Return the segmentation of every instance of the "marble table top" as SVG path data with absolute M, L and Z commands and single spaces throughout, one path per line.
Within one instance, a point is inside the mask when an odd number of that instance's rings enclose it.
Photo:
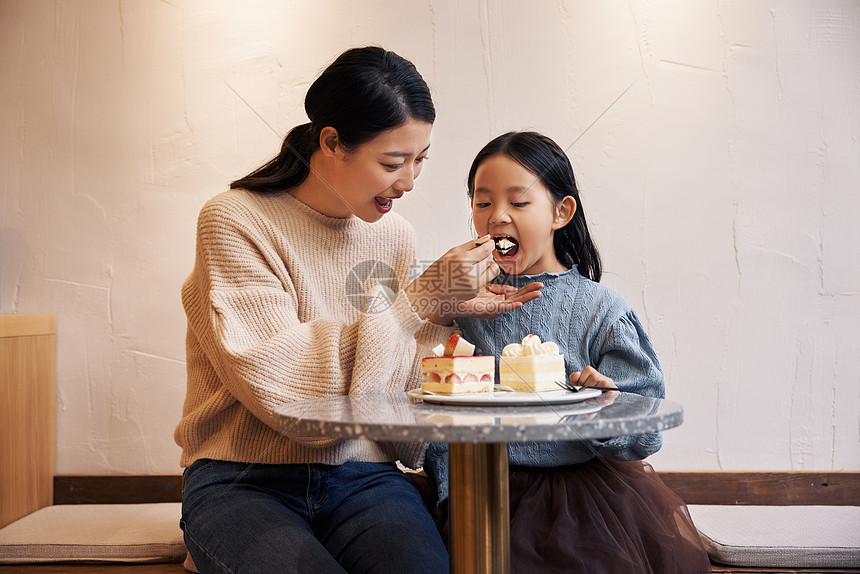
M 285 404 L 275 409 L 275 425 L 288 435 L 292 432 L 321 437 L 386 441 L 410 441 L 488 443 L 592 439 L 602 439 L 660 431 L 680 425 L 683 419 L 683 409 L 679 403 L 624 393 L 605 393 L 600 397 L 577 403 L 540 406 L 483 406 L 477 407 L 437 405 L 422 402 L 403 393 L 385 393 L 324 397 Z

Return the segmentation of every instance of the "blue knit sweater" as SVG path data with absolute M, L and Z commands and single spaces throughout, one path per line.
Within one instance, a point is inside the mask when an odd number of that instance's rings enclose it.
M 564 356 L 567 375 L 590 365 L 606 376 L 612 378 L 620 390 L 651 397 L 664 398 L 665 388 L 662 370 L 649 339 L 634 310 L 612 289 L 583 277 L 575 267 L 563 273 L 547 273 L 530 276 L 500 276 L 496 281 L 520 287 L 536 280 L 543 283 L 542 296 L 513 311 L 492 320 L 458 318 L 457 323 L 466 339 L 476 345 L 476 354 L 493 355 L 498 359 L 505 345 L 520 342 L 528 334 L 538 335 L 542 340 L 555 342 Z M 598 456 L 622 460 L 641 460 L 660 449 L 663 436 L 658 432 L 644 435 L 619 437 L 604 441 L 596 441 L 508 443 L 510 465 L 537 467 L 558 467 L 586 462 Z M 448 496 L 447 481 L 448 476 L 447 443 L 433 443 L 428 448 L 424 465 L 428 474 L 437 480 L 440 502 Z

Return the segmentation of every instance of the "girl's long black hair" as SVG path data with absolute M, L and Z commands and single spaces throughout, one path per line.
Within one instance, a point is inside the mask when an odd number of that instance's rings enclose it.
M 566 154 L 553 140 L 539 133 L 525 131 L 523 132 L 509 132 L 497 137 L 491 141 L 478 153 L 471 166 L 468 177 L 468 196 L 471 201 L 474 197 L 474 180 L 476 172 L 481 163 L 490 157 L 501 154 L 509 156 L 536 177 L 549 191 L 554 201 L 558 203 L 566 196 L 572 196 L 576 202 L 576 210 L 572 219 L 566 226 L 556 231 L 554 237 L 554 251 L 560 263 L 569 268 L 576 264 L 580 274 L 598 283 L 602 274 L 602 266 L 599 254 L 588 230 L 584 211 L 576 184 L 572 166 Z
M 370 46 L 347 50 L 325 69 L 309 88 L 305 100 L 305 109 L 310 122 L 295 127 L 288 133 L 277 156 L 249 174 L 231 183 L 230 188 L 242 188 L 261 193 L 285 191 L 302 183 L 308 176 L 311 155 L 318 149 L 321 130 L 328 126 L 337 130 L 340 142 L 349 152 L 385 131 L 399 126 L 412 119 L 431 123 L 435 122 L 435 110 L 428 86 L 412 63 L 398 55 L 380 47 Z

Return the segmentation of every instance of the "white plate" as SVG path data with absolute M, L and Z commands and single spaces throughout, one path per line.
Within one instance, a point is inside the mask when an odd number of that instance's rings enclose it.
M 408 396 L 428 403 L 446 405 L 473 406 L 515 406 L 530 405 L 534 406 L 580 402 L 600 395 L 603 391 L 596 389 L 585 389 L 575 393 L 563 389 L 533 392 L 520 392 L 498 391 L 479 393 L 468 393 L 451 395 L 435 394 L 428 394 L 420 389 L 415 389 L 407 392 Z

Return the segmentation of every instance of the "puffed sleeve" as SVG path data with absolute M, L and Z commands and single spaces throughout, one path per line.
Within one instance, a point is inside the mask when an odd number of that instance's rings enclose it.
M 665 398 L 665 385 L 662 369 L 649 338 L 635 312 L 631 309 L 608 327 L 599 348 L 598 356 L 593 359 L 594 367 L 602 374 L 613 379 L 620 390 L 649 397 Z M 639 435 L 618 437 L 605 441 L 593 441 L 593 445 L 596 449 L 599 456 L 621 460 L 641 460 L 658 451 L 662 445 L 662 434 L 658 432 Z
M 599 355 L 592 360 L 595 368 L 602 374 L 613 379 L 616 385 L 623 391 L 656 398 L 665 398 L 665 387 L 663 373 L 658 359 L 648 336 L 634 310 L 629 310 L 609 327 L 599 349 Z

